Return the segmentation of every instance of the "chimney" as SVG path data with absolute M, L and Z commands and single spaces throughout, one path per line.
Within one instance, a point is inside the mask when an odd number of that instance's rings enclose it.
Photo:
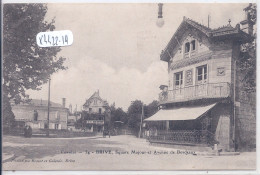
M 250 19 L 249 9 L 251 8 L 252 4 L 248 4 L 250 5 L 244 9 L 245 13 L 245 18 L 244 20 L 240 22 L 241 26 L 241 30 L 248 34 L 252 36 L 253 34 L 253 25 L 254 25 L 253 23 Z
M 66 104 L 66 98 L 62 98 L 62 107 L 65 108 Z

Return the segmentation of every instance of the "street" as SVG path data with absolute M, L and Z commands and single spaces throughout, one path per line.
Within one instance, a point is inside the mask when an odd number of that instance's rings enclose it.
M 14 136 L 7 136 L 3 137 L 3 169 L 6 170 L 185 170 L 219 170 L 217 169 L 228 170 L 237 169 L 237 167 L 242 170 L 256 169 L 256 152 L 246 152 L 236 156 L 219 156 L 193 155 L 195 151 L 179 150 L 172 148 L 167 148 L 150 145 L 145 139 L 141 139 L 128 135 L 121 135 L 119 136 L 115 136 L 103 138 L 102 136 L 79 138 L 26 138 Z

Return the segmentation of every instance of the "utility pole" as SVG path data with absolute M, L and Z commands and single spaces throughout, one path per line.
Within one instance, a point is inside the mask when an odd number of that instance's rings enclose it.
M 208 29 L 210 26 L 210 15 L 208 15 Z
M 49 137 L 49 122 L 50 108 L 50 90 L 51 78 L 49 78 L 49 82 L 48 95 L 48 108 L 47 121 L 47 131 L 46 136 Z
M 139 138 L 141 138 L 142 128 L 142 123 L 144 115 L 144 105 L 142 103 L 142 110 L 141 119 L 139 133 Z

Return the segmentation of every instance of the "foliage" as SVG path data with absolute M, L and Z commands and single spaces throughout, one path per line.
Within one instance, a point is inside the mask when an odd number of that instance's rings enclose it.
M 3 127 L 10 127 L 14 126 L 15 122 L 14 124 L 14 119 L 15 117 L 12 111 L 11 106 L 9 102 L 9 101 L 8 97 L 4 94 L 3 95 L 3 99 L 2 103 L 3 101 L 2 110 L 4 111 L 2 111 L 4 115 L 3 116 Z
M 131 104 L 128 108 L 127 115 L 128 113 L 128 126 L 131 128 L 135 129 L 139 128 L 141 120 L 142 108 L 143 103 L 139 100 L 136 100 L 131 103 Z
M 40 32 L 51 31 L 55 29 L 54 20 L 50 22 L 46 22 L 44 18 L 47 12 L 47 4 L 5 4 L 3 8 L 3 91 L 9 99 L 13 99 L 17 103 L 23 100 L 26 95 L 26 90 L 28 89 L 39 90 L 39 86 L 47 82 L 51 74 L 56 72 L 61 69 L 66 69 L 63 65 L 65 58 L 61 57 L 57 59 L 56 55 L 61 49 L 58 47 L 45 47 L 47 48 L 38 47 L 36 41 L 36 35 Z
M 108 108 L 107 108 L 104 113 L 104 125 L 105 129 L 110 129 L 111 127 L 111 110 Z
M 256 89 L 256 32 L 252 35 L 253 39 L 251 42 L 242 45 L 241 47 L 240 58 L 238 63 L 239 69 L 240 70 L 242 75 L 243 75 L 242 81 L 243 81 L 243 88 L 249 92 L 255 91 Z M 256 18 L 257 11 L 256 4 L 251 4 L 247 7 L 248 9 L 248 19 L 251 24 L 255 25 L 257 21 L 257 16 Z
M 36 90 L 40 90 L 39 86 L 47 82 L 51 75 L 61 69 L 66 69 L 63 65 L 65 58 L 61 57 L 57 58 L 56 54 L 62 50 L 58 47 L 50 47 L 42 48 L 37 46 L 36 39 L 36 35 L 40 32 L 51 31 L 55 29 L 54 20 L 50 22 L 46 22 L 44 18 L 47 12 L 47 4 L 5 4 L 3 8 L 3 78 L 2 84 L 4 100 L 3 105 L 7 107 L 3 112 L 4 123 L 10 123 L 10 120 L 15 120 L 10 107 L 9 109 L 11 99 L 17 104 L 26 99 L 27 99 L 26 90 L 31 89 Z
M 144 114 L 144 118 L 143 119 L 147 118 L 153 115 L 157 112 L 158 108 L 159 102 L 155 100 L 147 105 L 145 105 L 140 101 L 141 100 L 135 100 L 137 101 L 133 101 L 131 105 L 129 106 L 127 114 L 128 116 L 128 126 L 131 128 L 139 129 L 141 120 L 142 110 L 142 106 L 144 105 Z
M 144 113 L 145 117 L 143 118 L 147 118 L 155 114 L 158 110 L 159 102 L 156 100 L 155 100 L 152 102 L 146 106 L 145 106 L 144 111 L 145 115 Z
M 116 121 L 120 121 L 124 123 L 124 124 L 127 123 L 127 116 L 126 112 L 124 112 L 122 108 L 116 108 L 113 112 L 112 114 L 111 112 L 112 117 L 111 121 L 114 123 Z
M 83 126 L 83 120 L 84 122 L 83 118 L 79 118 L 75 123 L 75 128 L 77 129 L 81 129 Z
M 256 24 L 257 20 L 257 6 L 254 2 L 254 4 L 250 3 L 248 9 L 248 19 L 252 24 Z

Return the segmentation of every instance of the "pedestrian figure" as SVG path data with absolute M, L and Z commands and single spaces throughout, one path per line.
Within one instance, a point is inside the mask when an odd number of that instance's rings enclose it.
M 24 129 L 24 137 L 27 138 L 28 132 L 28 128 L 27 130 L 28 126 L 27 124 Z
M 31 138 L 32 134 L 32 129 L 30 125 L 28 128 L 28 138 Z
M 24 137 L 26 138 L 30 138 L 32 135 L 32 128 L 30 126 L 26 125 L 24 129 Z
M 109 135 L 109 139 L 110 137 L 110 131 L 108 130 L 104 130 L 103 133 L 103 137 L 106 137 L 106 135 Z

